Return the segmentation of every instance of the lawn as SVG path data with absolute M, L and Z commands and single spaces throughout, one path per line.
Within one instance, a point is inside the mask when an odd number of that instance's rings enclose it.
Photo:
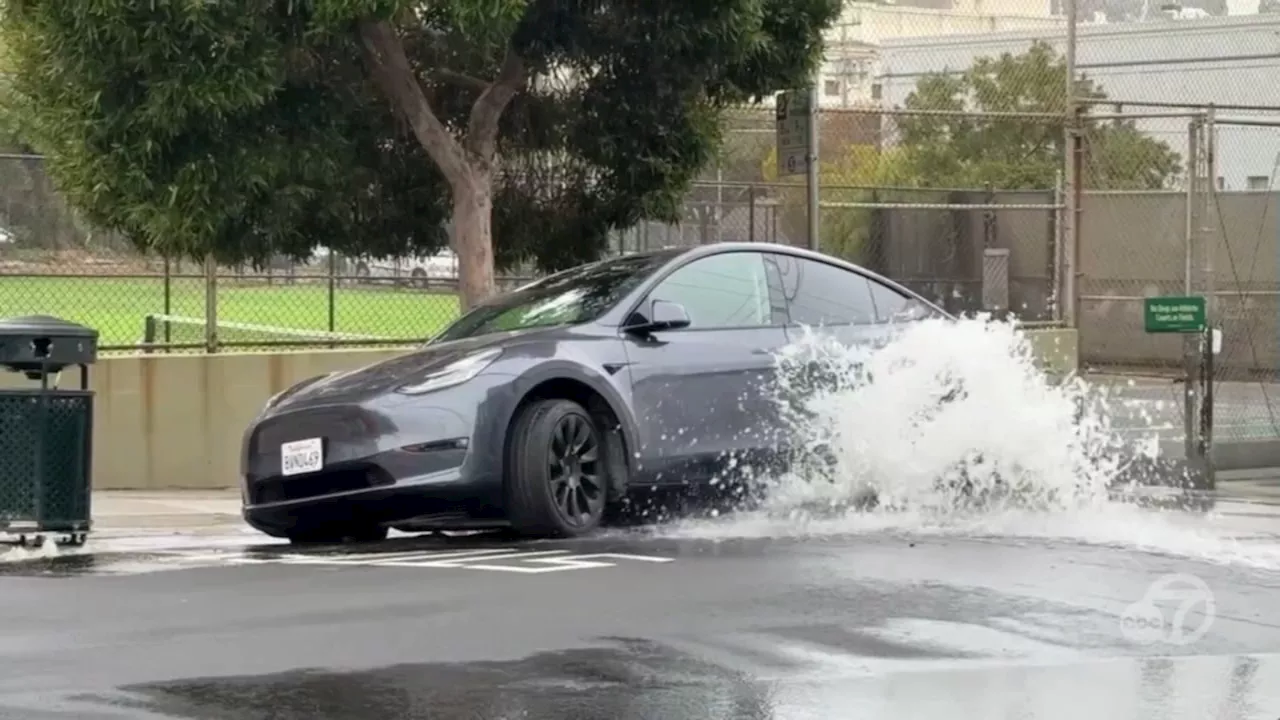
M 458 315 L 457 297 L 451 294 L 435 294 L 409 288 L 357 288 L 341 286 L 334 291 L 334 323 L 331 329 L 328 284 L 266 285 L 237 286 L 223 280 L 218 290 L 218 320 L 301 330 L 319 330 L 394 338 L 418 339 L 432 335 Z M 142 340 L 146 315 L 167 313 L 163 279 L 126 279 L 91 277 L 0 276 L 0 318 L 31 314 L 51 315 L 98 329 L 101 345 L 134 345 Z M 205 317 L 204 280 L 184 278 L 171 280 L 168 314 L 198 318 Z M 199 342 L 198 326 L 187 337 L 173 338 L 173 342 Z

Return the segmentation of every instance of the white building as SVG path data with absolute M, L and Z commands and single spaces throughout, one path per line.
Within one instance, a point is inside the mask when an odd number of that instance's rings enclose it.
M 825 107 L 862 106 L 871 98 L 879 59 L 878 48 L 883 42 L 900 39 L 1023 30 L 1051 32 L 1064 28 L 1064 17 L 1053 15 L 1052 0 L 904 0 L 902 4 L 858 1 L 846 3 L 839 18 L 825 35 L 826 51 L 818 82 L 820 105 Z
M 1114 101 L 1263 106 L 1277 108 L 1276 112 L 1217 111 L 1224 120 L 1233 117 L 1280 122 L 1280 14 L 1193 19 L 1164 19 L 1138 23 L 1080 25 L 1078 29 L 1077 62 L 1079 71 L 1097 82 Z M 880 43 L 880 63 L 874 81 L 883 106 L 900 106 L 924 73 L 963 70 L 980 57 L 1023 52 L 1036 40 L 1048 42 L 1062 52 L 1065 46 L 1065 30 L 988 33 L 977 35 L 887 39 Z M 1272 178 L 1280 165 L 1280 128 L 1231 125 L 1224 122 L 1218 125 L 1218 184 L 1229 190 L 1277 188 Z M 1139 120 L 1139 126 L 1185 155 L 1188 117 Z M 1177 112 L 1170 108 L 1151 108 L 1152 112 Z M 1124 112 L 1142 112 L 1139 108 L 1125 105 Z

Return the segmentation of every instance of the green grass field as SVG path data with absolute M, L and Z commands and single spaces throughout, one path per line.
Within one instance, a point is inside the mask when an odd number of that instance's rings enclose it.
M 0 275 L 0 317 L 40 314 L 52 315 L 94 328 L 100 332 L 100 345 L 135 345 L 142 340 L 146 315 L 166 313 L 164 284 L 161 279 L 118 279 L 114 278 L 10 276 Z M 431 336 L 458 315 L 457 296 L 404 288 L 376 288 L 340 286 L 335 291 L 335 332 L 394 338 L 416 339 Z M 326 283 L 237 286 L 223 280 L 218 289 L 218 320 L 302 330 L 328 331 L 329 327 L 329 289 Z M 171 281 L 169 315 L 205 317 L 204 280 L 182 278 Z M 173 342 L 192 342 L 194 338 L 184 337 Z

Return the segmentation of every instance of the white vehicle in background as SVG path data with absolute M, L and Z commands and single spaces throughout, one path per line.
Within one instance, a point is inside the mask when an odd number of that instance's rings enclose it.
M 457 280 L 457 258 L 451 250 L 447 249 L 433 255 L 413 256 L 405 258 L 381 258 L 338 256 L 333 266 L 335 274 L 345 279 L 354 277 L 359 282 L 390 282 L 398 284 L 409 284 L 425 287 L 431 284 Z M 329 264 L 331 251 L 326 247 L 319 247 L 314 250 L 309 265 L 322 267 Z
M 380 279 L 389 278 L 396 282 L 425 287 L 445 280 L 456 281 L 458 276 L 456 255 L 450 250 L 446 249 L 434 255 L 403 258 L 380 259 L 368 258 L 355 260 L 352 269 L 356 278 Z
M 421 288 L 455 289 L 458 281 L 458 260 L 452 250 L 445 249 L 433 255 L 412 256 L 404 258 L 383 258 L 336 256 L 332 263 L 333 272 L 343 283 L 404 285 Z M 505 292 L 538 279 L 541 275 L 530 263 L 496 273 L 495 281 L 500 292 Z M 330 265 L 330 249 L 320 246 L 314 251 L 308 266 L 323 268 Z

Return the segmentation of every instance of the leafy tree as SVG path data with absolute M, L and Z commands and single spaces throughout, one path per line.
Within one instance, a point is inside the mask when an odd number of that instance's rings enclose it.
M 1037 42 L 1025 54 L 980 59 L 962 74 L 932 74 L 922 78 L 904 104 L 905 110 L 1045 113 L 1055 116 L 1046 118 L 934 115 L 904 115 L 896 118 L 896 131 L 885 142 L 906 149 L 906 173 L 917 185 L 936 187 L 1015 189 L 1044 189 L 1053 187 L 1063 165 L 1064 143 L 1061 117 L 1065 117 L 1065 63 L 1047 43 Z M 1086 136 L 1086 186 L 1095 189 L 1158 189 L 1166 187 L 1181 173 L 1181 157 L 1165 143 L 1142 133 L 1131 121 L 1089 123 Z M 1079 98 L 1106 99 L 1104 91 L 1089 79 L 1081 79 L 1075 88 Z
M 980 59 L 962 74 L 935 73 L 922 78 L 903 104 L 906 111 L 938 111 L 955 114 L 889 114 L 882 117 L 879 138 L 867 138 L 865 133 L 854 130 L 863 140 L 843 144 L 830 142 L 832 135 L 825 122 L 819 178 L 824 206 L 821 219 L 823 250 L 855 260 L 867 262 L 873 211 L 865 208 L 840 207 L 841 202 L 945 202 L 945 198 L 924 196 L 912 188 L 1039 190 L 1051 189 L 1064 165 L 1065 65 L 1048 44 L 1036 43 L 1025 54 Z M 1165 143 L 1142 133 L 1130 122 L 1091 122 L 1087 125 L 1085 183 L 1090 189 L 1162 189 L 1180 175 L 1180 156 Z M 797 187 L 780 192 L 782 229 L 794 241 L 803 241 L 806 227 L 805 190 Z M 766 149 L 762 165 L 765 180 L 777 178 L 775 149 Z M 1076 88 L 1081 97 L 1105 99 L 1103 91 L 1089 80 L 1081 80 Z M 977 113 L 1020 112 L 1024 117 L 981 116 Z M 877 118 L 876 113 L 852 114 L 857 117 Z
M 67 196 L 94 222 L 126 232 L 140 246 L 178 255 L 214 254 L 225 261 L 262 261 L 276 253 L 305 258 L 317 244 L 348 254 L 393 255 L 436 251 L 448 242 L 458 254 L 463 305 L 471 306 L 492 292 L 494 265 L 530 258 L 549 269 L 598 254 L 611 228 L 630 226 L 643 217 L 675 219 L 683 192 L 716 150 L 720 115 L 725 108 L 803 82 L 820 54 L 822 30 L 840 10 L 839 0 L 393 0 L 97 0 L 90 2 L 5 0 L 0 37 L 13 65 L 13 103 L 25 137 L 50 157 L 49 170 Z

